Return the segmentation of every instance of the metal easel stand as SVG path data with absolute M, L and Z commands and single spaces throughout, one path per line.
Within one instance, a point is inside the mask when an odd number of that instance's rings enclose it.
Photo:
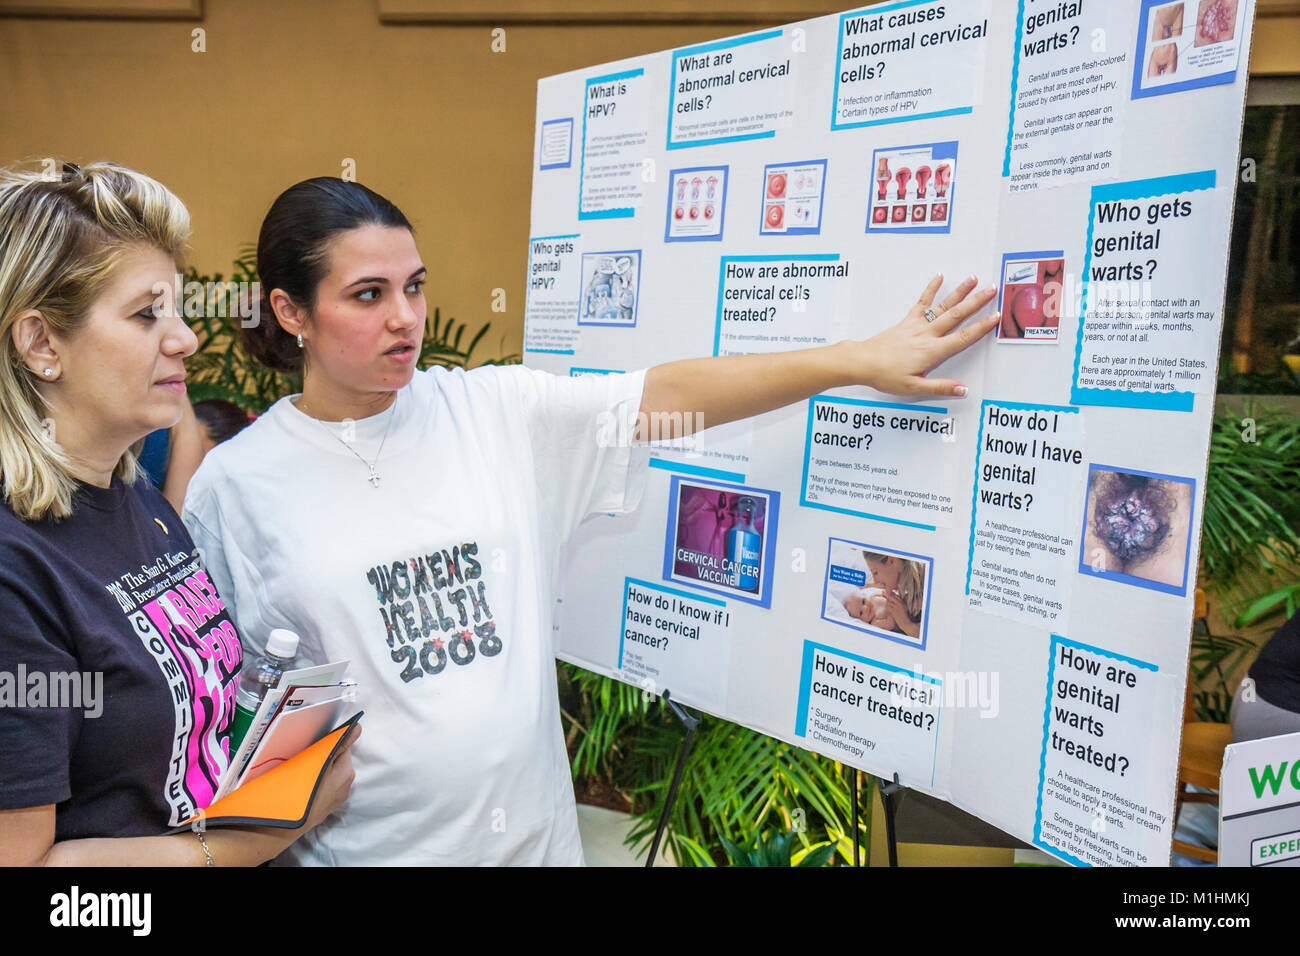
M 670 691 L 664 690 L 662 697 L 687 729 L 680 748 L 675 768 L 665 804 L 661 814 L 645 865 L 648 868 L 653 866 L 662 837 L 667 825 L 677 794 L 685 763 L 689 755 L 696 730 L 700 722 L 700 718 L 679 705 L 671 699 Z
M 860 797 L 859 792 L 859 771 L 855 768 L 851 768 L 851 822 L 853 833 L 853 867 L 861 867 L 859 812 Z
M 880 781 L 882 804 L 884 808 L 889 860 L 889 866 L 897 866 L 897 846 L 894 826 L 896 806 L 893 795 L 903 789 L 895 772 L 893 782 Z M 851 766 L 851 792 L 853 843 L 853 867 L 863 867 L 859 825 L 860 803 L 859 771 Z M 869 847 L 865 866 L 870 866 Z M 872 777 L 867 774 L 868 786 Z
M 892 783 L 881 780 L 880 787 L 881 799 L 884 810 L 889 863 L 889 867 L 897 867 L 898 863 L 895 818 L 897 806 L 896 795 L 905 790 L 899 780 L 899 775 L 895 771 Z

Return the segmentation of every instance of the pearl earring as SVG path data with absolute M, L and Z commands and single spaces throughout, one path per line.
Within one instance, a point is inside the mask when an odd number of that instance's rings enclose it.
M 303 339 L 301 333 L 298 333 L 296 337 L 297 344 L 298 348 L 303 349 Z

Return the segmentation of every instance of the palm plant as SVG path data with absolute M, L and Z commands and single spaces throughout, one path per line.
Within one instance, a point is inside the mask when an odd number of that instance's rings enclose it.
M 1228 724 L 1234 692 L 1232 678 L 1258 650 L 1256 644 L 1248 638 L 1240 635 L 1217 635 L 1212 633 L 1206 624 L 1198 621 L 1193 631 L 1189 664 L 1193 686 L 1193 708 L 1198 720 Z
M 1300 473 L 1300 420 L 1247 399 L 1241 414 L 1228 410 L 1215 416 L 1211 438 L 1201 548 L 1201 578 L 1207 589 L 1221 600 L 1236 625 L 1243 628 L 1267 619 L 1282 609 L 1289 618 L 1300 604 L 1300 503 L 1297 486 Z M 1196 687 L 1193 697 L 1198 719 L 1227 723 L 1232 700 L 1232 680 L 1255 651 L 1254 641 L 1238 635 L 1216 635 L 1200 622 L 1192 636 L 1190 667 Z
M 592 673 L 576 666 L 559 663 L 558 674 L 561 691 L 561 710 L 574 778 L 593 778 L 618 789 L 621 763 L 627 754 L 630 734 L 649 720 L 652 710 L 662 718 L 663 706 L 640 688 Z
M 839 763 L 754 730 L 721 719 L 707 718 L 701 725 L 683 773 L 681 787 L 670 816 L 666 839 L 676 859 L 702 863 L 710 856 L 704 848 L 718 845 L 724 838 L 746 844 L 770 824 L 795 836 L 804 853 L 827 843 L 847 861 L 852 859 L 851 801 L 844 768 Z M 638 819 L 628 835 L 632 845 L 649 843 L 661 813 L 681 736 L 681 728 L 668 719 L 648 725 L 635 736 L 634 753 L 642 781 L 636 788 Z M 864 845 L 867 828 L 859 821 Z
M 791 834 L 765 831 L 756 837 L 753 847 L 743 847 L 724 837 L 720 838 L 732 865 L 743 867 L 818 867 L 826 865 L 836 848 L 829 843 L 801 853 L 797 864 L 793 859 L 794 842 Z
M 838 853 L 846 862 L 853 859 L 852 803 L 843 765 L 732 722 L 706 715 L 698 728 L 664 840 L 678 863 L 711 866 L 725 861 L 723 839 L 747 845 L 767 826 L 791 836 L 790 850 L 800 857 L 827 846 L 826 858 Z M 562 710 L 575 778 L 598 779 L 626 796 L 636 817 L 627 842 L 639 850 L 648 846 L 660 818 L 684 730 L 666 705 L 638 688 L 562 663 L 560 667 Z M 866 846 L 870 819 L 859 820 L 859 840 Z M 864 797 L 869 808 L 871 777 Z
M 184 284 L 199 283 L 204 291 L 199 312 L 187 301 L 185 312 L 189 325 L 199 339 L 198 349 L 187 362 L 187 385 L 192 401 L 217 398 L 229 401 L 249 412 L 260 413 L 281 396 L 301 391 L 301 377 L 272 371 L 251 358 L 244 350 L 239 337 L 241 298 L 238 288 L 250 289 L 257 279 L 254 248 L 246 246 L 234 261 L 231 277 L 227 281 L 220 272 L 210 276 L 201 274 L 192 266 L 186 271 Z
M 1223 599 L 1240 626 L 1248 625 L 1285 606 L 1288 616 L 1295 611 L 1300 568 L 1300 476 L 1300 418 L 1260 406 L 1248 398 L 1241 415 L 1229 410 L 1216 416 L 1211 437 L 1200 561 L 1207 587 Z

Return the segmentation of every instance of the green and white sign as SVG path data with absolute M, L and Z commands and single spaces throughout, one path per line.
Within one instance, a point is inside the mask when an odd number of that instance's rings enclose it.
M 1300 866 L 1300 733 L 1296 733 L 1233 744 L 1226 749 L 1221 776 L 1219 865 L 1224 866 Z

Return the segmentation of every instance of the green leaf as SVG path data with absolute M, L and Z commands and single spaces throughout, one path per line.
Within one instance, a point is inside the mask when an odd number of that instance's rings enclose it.
M 790 836 L 778 833 L 771 836 L 767 844 L 767 865 L 773 867 L 790 866 Z
M 1294 614 L 1295 603 L 1300 594 L 1300 581 L 1262 595 L 1248 605 L 1238 616 L 1236 620 L 1237 626 L 1249 626 L 1273 613 L 1280 607 L 1285 606 L 1288 618 Z
M 825 867 L 837 848 L 834 844 L 828 843 L 816 847 L 803 854 L 796 866 L 801 867 Z
M 733 866 L 748 866 L 752 865 L 749 860 L 748 855 L 746 850 L 724 836 L 720 836 L 719 840 L 723 847 L 730 861 Z
M 685 847 L 689 852 L 695 865 L 703 867 L 717 867 L 716 863 L 704 848 L 696 841 L 684 836 L 677 836 L 676 842 Z M 740 852 L 738 846 L 736 851 Z

